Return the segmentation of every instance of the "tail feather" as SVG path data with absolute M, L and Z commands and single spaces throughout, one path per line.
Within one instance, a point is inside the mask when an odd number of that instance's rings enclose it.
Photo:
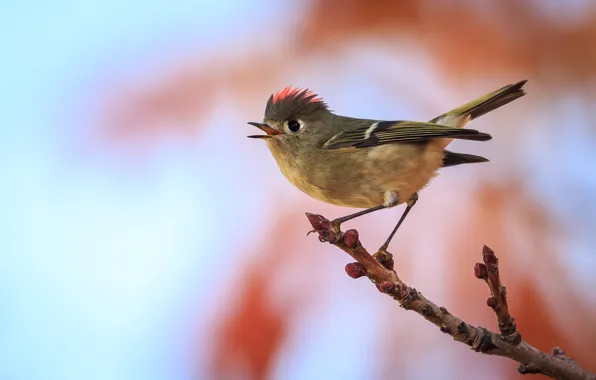
M 458 127 L 463 127 L 467 122 L 503 106 L 527 94 L 523 88 L 527 80 L 523 80 L 514 84 L 508 85 L 459 107 L 437 117 L 431 120 L 430 122 L 442 124 L 452 124 L 454 120 Z
M 454 128 L 463 128 L 468 122 L 507 104 L 527 94 L 523 88 L 527 81 L 526 79 L 513 84 L 505 86 L 437 117 L 429 122 L 445 125 Z M 446 150 L 443 162 L 443 167 L 458 165 L 467 163 L 484 162 L 489 160 L 485 158 L 478 156 L 450 152 Z M 451 141 L 451 139 L 442 139 L 440 143 L 443 148 L 447 146 Z M 469 139 L 481 140 L 478 135 Z M 486 135 L 486 140 L 490 139 L 490 135 Z M 466 138 L 465 136 L 458 138 Z
M 459 165 L 464 164 L 473 163 L 488 162 L 489 160 L 483 157 L 469 154 L 457 153 L 452 152 L 447 150 L 444 151 L 444 156 L 443 160 L 442 167 L 447 167 Z

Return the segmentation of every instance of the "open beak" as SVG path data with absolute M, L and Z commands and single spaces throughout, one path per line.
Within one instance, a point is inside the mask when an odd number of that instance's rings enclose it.
M 265 135 L 252 135 L 246 137 L 253 138 L 270 138 L 276 135 L 280 135 L 280 132 L 264 123 L 252 122 L 248 122 L 248 124 L 252 125 L 260 129 L 266 133 Z

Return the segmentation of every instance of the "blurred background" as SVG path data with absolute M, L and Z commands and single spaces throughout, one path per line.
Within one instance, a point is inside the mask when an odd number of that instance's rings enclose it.
M 499 257 L 513 315 L 526 341 L 546 351 L 557 344 L 586 367 L 596 371 L 596 126 L 596 3 L 588 0 L 499 1 L 281 0 L 199 2 L 185 0 L 23 1 L 0 4 L 1 145 L 0 232 L 0 380 L 59 379 L 163 380 L 194 379 L 518 379 L 514 362 L 478 355 L 380 293 L 366 279 L 352 280 L 343 272 L 349 256 L 309 235 L 305 210 L 336 218 L 354 210 L 325 205 L 302 194 L 284 179 L 263 142 L 244 138 L 255 131 L 245 122 L 261 120 L 268 96 L 289 84 L 316 90 L 337 113 L 364 118 L 426 120 L 504 85 L 528 78 L 527 96 L 474 122 L 473 127 L 493 134 L 490 143 L 453 142 L 453 150 L 489 157 L 490 163 L 445 169 L 420 196 L 420 201 L 392 243 L 398 274 L 430 299 L 473 324 L 496 330 L 496 320 L 485 303 L 489 289 L 473 277 L 473 264 L 481 259 L 482 243 L 494 248 Z M 379 247 L 402 212 L 402 207 L 358 218 L 344 227 L 358 229 L 366 247 Z

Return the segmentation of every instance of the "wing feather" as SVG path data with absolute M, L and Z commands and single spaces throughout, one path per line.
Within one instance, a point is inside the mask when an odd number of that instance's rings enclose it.
M 471 129 L 454 128 L 430 122 L 398 121 L 383 121 L 364 127 L 342 132 L 334 136 L 324 144 L 325 149 L 337 149 L 349 147 L 362 148 L 394 143 L 408 143 L 423 142 L 437 138 L 445 138 L 462 139 L 480 141 L 490 140 L 492 137 L 488 134 Z

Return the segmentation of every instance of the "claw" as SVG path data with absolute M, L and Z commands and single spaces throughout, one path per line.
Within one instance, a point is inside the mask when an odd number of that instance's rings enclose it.
M 328 242 L 333 243 L 338 241 L 343 235 L 339 232 L 339 228 L 323 216 L 315 214 L 305 213 L 308 219 L 314 229 L 308 232 L 307 237 L 310 233 L 315 232 L 319 234 L 319 242 Z

